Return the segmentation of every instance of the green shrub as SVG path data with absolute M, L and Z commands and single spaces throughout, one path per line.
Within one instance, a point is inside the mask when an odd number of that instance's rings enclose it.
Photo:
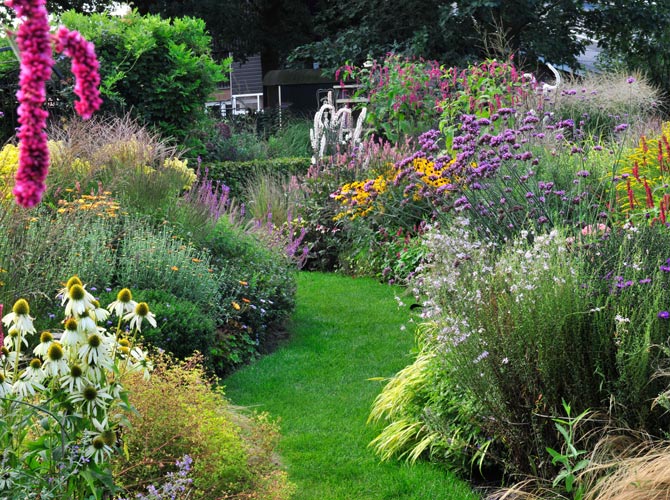
M 221 65 L 211 58 L 211 39 L 206 30 L 204 21 L 190 17 L 163 19 L 157 15 L 142 16 L 134 11 L 122 17 L 103 14 L 86 15 L 69 11 L 61 15 L 61 20 L 68 28 L 80 31 L 87 39 L 95 44 L 97 55 L 100 61 L 101 81 L 101 92 L 104 99 L 103 111 L 123 112 L 127 110 L 143 122 L 157 127 L 163 134 L 181 140 L 186 138 L 189 130 L 205 117 L 204 103 L 215 89 L 216 83 L 225 79 L 230 61 L 226 59 Z
M 215 342 L 216 334 L 216 322 L 210 310 L 205 309 L 188 300 L 181 298 L 163 290 L 155 289 L 136 290 L 133 294 L 133 299 L 138 302 L 146 302 L 151 304 L 152 310 L 156 317 L 157 327 L 145 325 L 140 334 L 143 343 L 162 349 L 180 359 L 185 359 L 197 351 L 205 355 L 205 361 Z M 107 292 L 102 292 L 99 299 L 105 304 L 116 298 Z
M 271 172 L 275 174 L 285 176 L 305 174 L 309 168 L 311 163 L 310 158 L 304 157 L 300 158 L 281 158 L 266 160 L 255 160 L 243 162 L 230 161 L 218 162 L 207 166 L 209 177 L 215 181 L 220 181 L 230 188 L 232 197 L 239 198 L 243 197 L 244 189 L 253 172 Z
M 127 415 L 132 425 L 122 438 L 128 453 L 126 460 L 118 460 L 115 465 L 115 478 L 130 493 L 144 490 L 147 484 L 161 484 L 167 471 L 173 469 L 176 461 L 188 454 L 193 460 L 193 498 L 207 499 L 233 496 L 254 498 L 254 494 L 265 495 L 259 498 L 277 499 L 285 498 L 291 489 L 285 474 L 280 471 L 273 460 L 273 452 L 276 444 L 277 428 L 264 417 L 250 417 L 231 405 L 224 397 L 223 392 L 206 374 L 202 366 L 202 358 L 197 356 L 184 361 L 177 361 L 161 354 L 154 359 L 155 368 L 149 381 L 145 382 L 139 377 L 129 376 L 126 381 L 132 401 L 138 412 Z M 278 489 L 273 495 L 267 492 L 269 482 Z
M 218 302 L 218 278 L 211 266 L 209 254 L 183 241 L 173 234 L 167 225 L 157 229 L 152 228 L 145 219 L 129 217 L 124 222 L 123 237 L 119 243 L 119 257 L 116 269 L 116 279 L 126 283 L 132 283 L 132 287 L 137 290 L 152 289 L 161 289 L 194 303 L 203 308 L 214 308 Z
M 213 355 L 218 372 L 226 372 L 238 364 L 246 361 L 271 346 L 274 338 L 283 328 L 283 324 L 295 306 L 295 268 L 284 255 L 265 247 L 257 238 L 221 218 L 205 243 L 211 252 L 211 263 L 219 271 L 219 297 L 218 310 L 219 341 Z

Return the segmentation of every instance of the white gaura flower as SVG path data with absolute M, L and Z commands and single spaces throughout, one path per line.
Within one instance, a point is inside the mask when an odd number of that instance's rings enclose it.
M 123 288 L 117 295 L 117 300 L 109 304 L 107 308 L 110 312 L 114 313 L 120 319 L 124 314 L 131 313 L 135 308 L 137 304 L 136 302 L 132 300 L 132 292 L 127 288 Z
M 64 355 L 63 347 L 60 343 L 55 342 L 49 347 L 45 361 L 42 368 L 45 374 L 48 376 L 58 377 L 69 372 L 69 367 Z
M 38 356 L 44 359 L 47 355 L 49 347 L 53 344 L 54 338 L 50 331 L 43 331 L 40 335 L 40 343 L 33 349 L 33 353 Z
M 20 334 L 25 336 L 36 332 L 36 331 L 33 325 L 33 318 L 29 315 L 30 309 L 28 302 L 24 299 L 18 299 L 14 305 L 12 312 L 6 315 L 2 319 L 2 323 L 9 328 L 12 325 L 17 328 Z
M 154 314 L 150 311 L 148 306 L 146 302 L 141 302 L 136 305 L 135 310 L 123 316 L 123 320 L 126 321 L 130 320 L 129 326 L 131 330 L 136 329 L 141 332 L 141 325 L 143 320 L 146 319 L 149 323 L 149 324 L 155 328 L 157 324 Z
M 74 393 L 70 398 L 71 402 L 81 404 L 83 410 L 90 415 L 96 415 L 98 411 L 106 409 L 108 403 L 112 396 L 104 389 L 96 385 L 88 384 L 80 391 Z
M 65 306 L 65 316 L 73 316 L 78 318 L 84 315 L 85 311 L 93 308 L 94 297 L 89 292 L 85 290 L 84 286 L 79 284 L 74 284 L 69 289 L 65 300 L 68 302 Z

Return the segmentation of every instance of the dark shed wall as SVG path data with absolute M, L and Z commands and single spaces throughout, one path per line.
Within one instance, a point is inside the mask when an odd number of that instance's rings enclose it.
M 232 83 L 232 91 L 234 95 L 243 94 L 263 93 L 263 89 L 261 60 L 260 55 L 249 57 L 245 63 L 237 63 L 233 62 L 231 79 Z

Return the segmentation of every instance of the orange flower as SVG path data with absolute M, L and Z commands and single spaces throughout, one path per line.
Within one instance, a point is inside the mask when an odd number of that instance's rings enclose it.
M 176 271 L 180 270 L 179 269 L 177 266 L 173 266 L 172 265 L 171 270 Z
M 239 281 L 239 284 L 243 286 L 248 286 L 248 282 L 244 281 Z
M 242 298 L 241 300 L 245 303 L 248 304 L 252 302 L 250 300 L 246 298 Z
M 192 262 L 197 263 L 201 262 L 201 260 L 196 258 L 192 258 Z

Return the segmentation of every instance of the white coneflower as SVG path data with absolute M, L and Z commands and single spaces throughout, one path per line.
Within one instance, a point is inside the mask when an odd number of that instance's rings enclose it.
M 43 391 L 46 389 L 35 379 L 30 377 L 26 377 L 24 372 L 19 379 L 15 381 L 12 387 L 12 390 L 15 395 L 21 399 L 30 397 L 35 396 L 37 390 Z
M 136 305 L 134 310 L 123 317 L 124 321 L 130 320 L 129 326 L 131 330 L 136 329 L 141 332 L 141 325 L 143 320 L 146 319 L 152 327 L 156 327 L 157 323 L 154 314 L 150 311 L 148 306 L 146 302 L 141 302 Z
M 49 376 L 58 377 L 68 372 L 69 368 L 64 354 L 62 344 L 55 342 L 49 347 L 45 361 L 42 368 L 45 374 Z
M 124 314 L 132 312 L 135 308 L 137 304 L 136 302 L 132 300 L 132 292 L 127 288 L 123 288 L 117 295 L 117 300 L 109 304 L 107 308 L 110 312 L 114 313 L 117 317 L 121 318 Z
M 40 335 L 40 343 L 33 349 L 33 353 L 37 356 L 40 356 L 41 358 L 45 358 L 47 354 L 48 349 L 53 344 L 54 338 L 52 334 L 48 331 L 43 331 Z
M 86 334 L 79 329 L 78 321 L 74 318 L 70 318 L 65 321 L 65 328 L 61 340 L 61 344 L 69 349 L 76 351 L 78 347 L 86 342 L 87 338 Z
M 68 292 L 71 287 L 76 284 L 77 285 L 83 286 L 83 283 L 77 275 L 70 277 L 65 286 L 65 287 L 59 290 L 56 297 L 61 299 L 61 305 L 65 304 L 68 297 Z
M 75 393 L 70 397 L 70 401 L 74 403 L 81 403 L 83 410 L 90 415 L 95 415 L 99 409 L 105 409 L 108 402 L 113 397 L 104 389 L 90 384 L 83 387 L 81 391 Z
M 110 312 L 105 309 L 101 307 L 99 301 L 95 300 L 91 303 L 93 303 L 94 308 L 91 312 L 93 318 L 96 322 L 100 323 L 106 320 L 110 316 Z
M 78 327 L 79 331 L 87 335 L 89 334 L 96 333 L 100 330 L 95 320 L 93 309 L 88 309 L 77 319 Z
M 11 394 L 12 394 L 12 385 L 10 384 L 11 380 L 9 377 L 9 374 L 0 373 L 0 397 L 4 398 Z
M 70 316 L 81 317 L 87 309 L 92 309 L 93 307 L 92 301 L 96 299 L 92 296 L 89 292 L 85 290 L 84 286 L 79 284 L 74 284 L 69 289 L 65 299 L 67 303 L 65 307 L 65 315 Z
M 88 336 L 87 341 L 79 350 L 78 353 L 81 360 L 89 367 L 100 367 L 111 368 L 113 361 L 111 357 L 110 346 L 110 340 L 106 337 L 99 333 L 95 333 Z
M 43 362 L 38 358 L 33 358 L 28 365 L 23 373 L 22 378 L 30 378 L 38 382 L 42 382 L 47 374 L 42 370 Z M 47 355 L 45 353 L 45 358 Z
M 4 345 L 11 351 L 17 352 L 21 350 L 20 344 L 23 344 L 27 349 L 28 345 L 28 341 L 26 335 L 22 335 L 21 331 L 16 325 L 12 325 L 14 326 L 10 327 L 4 339 Z
M 110 457 L 114 450 L 105 442 L 103 435 L 96 435 L 84 449 L 84 456 L 93 460 L 97 464 L 104 462 Z
M 33 325 L 33 318 L 29 315 L 30 309 L 28 302 L 24 299 L 18 299 L 13 307 L 12 312 L 6 315 L 2 319 L 2 323 L 6 326 L 14 325 L 19 331 L 21 335 L 25 335 L 37 332 L 36 331 Z
M 82 368 L 76 364 L 70 366 L 69 374 L 68 372 L 60 378 L 61 386 L 62 389 L 67 389 L 71 393 L 82 391 L 85 386 L 90 384 L 90 382 L 84 375 Z
M 131 350 L 130 354 L 134 362 L 133 365 L 133 370 L 141 370 L 143 374 L 143 378 L 146 380 L 149 380 L 151 371 L 153 370 L 153 364 L 149 358 L 147 357 L 147 353 L 143 351 L 139 347 L 135 347 Z

